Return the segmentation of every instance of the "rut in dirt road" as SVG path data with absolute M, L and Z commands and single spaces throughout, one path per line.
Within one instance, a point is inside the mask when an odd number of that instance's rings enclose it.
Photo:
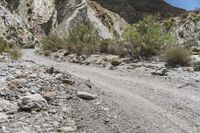
M 104 91 L 107 96 L 105 96 L 105 100 L 109 101 L 111 99 L 117 103 L 120 108 L 124 110 L 129 118 L 128 122 L 127 127 L 123 132 L 131 133 L 136 132 L 147 132 L 158 133 L 162 132 L 171 133 L 188 133 L 186 132 L 195 133 L 200 132 L 200 90 L 192 88 L 183 91 L 177 88 L 177 84 L 180 84 L 180 81 L 166 80 L 164 78 L 149 76 L 144 75 L 144 76 L 139 75 L 133 71 L 129 72 L 112 71 L 110 70 L 94 67 L 85 66 L 76 64 L 72 64 L 65 62 L 58 62 L 48 58 L 39 56 L 34 53 L 35 50 L 30 49 L 23 50 L 24 54 L 23 58 L 27 60 L 31 60 L 39 64 L 48 66 L 52 66 L 59 70 L 63 72 L 67 72 L 73 75 L 84 79 L 88 79 L 97 87 L 101 90 Z

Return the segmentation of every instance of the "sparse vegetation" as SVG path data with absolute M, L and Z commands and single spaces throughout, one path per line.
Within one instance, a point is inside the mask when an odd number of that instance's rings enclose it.
M 93 43 L 99 41 L 100 38 L 99 35 L 98 31 L 91 22 L 85 22 L 84 24 L 77 26 L 73 28 L 69 31 L 69 34 L 67 38 L 68 43 L 78 44 L 79 43 Z
M 42 45 L 43 43 L 42 47 L 44 51 L 48 51 L 49 50 L 55 52 L 60 49 L 63 48 L 63 40 L 58 37 L 58 35 L 55 35 L 45 38 L 42 40 Z
M 167 30 L 171 30 L 175 25 L 175 20 L 172 18 L 168 20 L 164 23 L 164 25 L 166 29 Z
M 164 33 L 161 26 L 159 22 L 156 21 L 156 17 L 152 16 L 146 16 L 144 19 L 137 24 L 133 25 L 129 25 L 125 30 L 123 36 L 124 41 L 119 42 L 112 40 L 102 40 L 100 39 L 98 30 L 96 29 L 92 23 L 88 22 L 85 23 L 81 25 L 75 27 L 70 30 L 68 35 L 65 39 L 61 39 L 57 36 L 54 36 L 46 38 L 42 41 L 43 45 L 43 50 L 46 51 L 51 51 L 55 52 L 60 49 L 63 48 L 68 49 L 71 53 L 75 53 L 79 55 L 81 54 L 104 53 L 116 54 L 121 56 L 122 57 L 128 56 L 137 57 L 141 56 L 146 57 L 150 57 L 150 56 L 158 54 L 162 45 L 166 44 L 173 41 L 173 37 L 171 33 Z
M 44 51 L 51 51 L 55 52 L 63 48 L 67 49 L 72 53 L 83 54 L 87 53 L 88 54 L 93 53 L 99 51 L 99 43 L 100 39 L 98 35 L 98 30 L 96 30 L 93 24 L 88 22 L 73 28 L 70 30 L 68 35 L 66 38 L 62 39 L 57 35 L 54 35 L 50 37 L 48 37 L 42 40 L 43 48 Z
M 181 15 L 182 19 L 186 19 L 188 16 L 188 14 L 186 13 L 184 13 Z
M 168 65 L 173 67 L 180 66 L 186 66 L 190 65 L 191 61 L 191 57 L 190 59 L 191 54 L 190 51 L 187 50 L 181 47 L 175 46 L 171 46 L 167 48 L 165 52 L 164 58 L 167 64 Z
M 7 52 L 10 54 L 11 58 L 15 60 L 19 59 L 22 55 L 21 49 L 17 47 L 12 49 L 11 49 Z
M 196 62 L 193 64 L 193 66 L 195 71 L 200 71 L 200 61 Z
M 100 40 L 99 34 L 98 30 L 94 27 L 93 23 L 89 22 L 86 22 L 83 24 L 75 27 L 70 30 L 67 39 L 66 37 L 67 42 L 68 43 L 64 46 L 72 52 L 74 52 L 78 54 L 89 54 L 97 52 L 101 51 L 100 50 L 99 46 Z
M 1 53 L 6 52 L 10 54 L 11 58 L 15 60 L 19 59 L 22 55 L 21 49 L 16 45 L 11 43 L 8 43 L 7 41 L 0 37 L 0 54 L 3 54 Z
M 172 42 L 174 38 L 172 34 L 170 33 L 164 33 L 160 24 L 156 21 L 156 17 L 152 16 L 147 16 L 141 21 L 138 22 L 140 23 L 133 25 L 129 25 L 126 29 L 123 35 L 124 41 L 130 45 L 131 45 L 132 51 L 132 56 L 139 57 L 137 56 L 148 57 L 158 54 L 159 51 L 162 45 Z
M 7 42 L 1 37 L 0 38 L 0 55 L 3 51 L 4 53 L 8 48 Z

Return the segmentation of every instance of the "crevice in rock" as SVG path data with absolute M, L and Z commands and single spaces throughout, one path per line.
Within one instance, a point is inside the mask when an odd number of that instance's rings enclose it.
M 11 8 L 9 9 L 14 10 L 18 9 L 20 2 L 20 0 L 5 0 L 8 4 L 8 8 Z

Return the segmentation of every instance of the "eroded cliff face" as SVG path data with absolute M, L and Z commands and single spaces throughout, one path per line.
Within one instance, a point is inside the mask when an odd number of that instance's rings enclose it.
M 37 41 L 33 35 L 28 29 L 26 24 L 23 21 L 23 20 L 19 14 L 11 12 L 13 11 L 6 8 L 6 7 L 5 3 L 1 2 L 0 5 L 0 36 L 3 37 L 9 41 L 12 42 L 18 43 L 22 45 L 32 45 L 37 43 Z M 14 5 L 11 7 L 14 8 Z
M 7 40 L 14 41 L 21 44 L 26 45 L 33 45 L 39 42 L 38 39 L 40 40 L 42 37 L 47 36 L 53 34 L 57 34 L 62 37 L 67 35 L 69 29 L 86 21 L 91 21 L 99 30 L 102 38 L 114 38 L 119 37 L 122 33 L 123 29 L 125 28 L 126 24 L 125 20 L 118 15 L 110 11 L 105 9 L 95 2 L 88 0 L 13 0 L 4 0 L 0 2 L 0 35 L 5 37 Z
M 195 48 L 196 50 L 198 47 L 198 51 L 200 51 L 200 10 L 198 11 L 190 12 L 181 16 L 177 17 L 174 18 L 175 25 L 173 30 L 175 34 L 176 38 L 176 43 Z

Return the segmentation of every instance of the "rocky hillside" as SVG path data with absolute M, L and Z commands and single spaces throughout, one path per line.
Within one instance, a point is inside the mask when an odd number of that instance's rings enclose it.
M 182 44 L 186 44 L 184 45 L 198 47 L 200 46 L 200 36 L 199 31 L 200 33 L 200 11 L 196 11 L 192 12 L 186 13 L 178 17 L 176 17 L 173 19 L 174 23 L 174 29 L 177 39 L 177 43 Z
M 175 16 L 185 12 L 183 9 L 178 8 L 174 7 L 167 3 L 163 0 L 144 0 L 140 1 L 136 0 L 93 0 L 95 1 L 102 5 L 104 7 L 116 13 L 117 13 L 124 18 L 127 22 L 132 23 L 136 22 L 140 19 L 145 15 L 150 14 L 160 13 L 163 18 L 169 17 L 171 16 Z
M 126 23 L 120 16 L 112 12 L 105 9 L 95 2 L 83 0 L 39 0 L 19 0 L 15 1 L 9 0 L 4 0 L 0 2 L 0 25 L 1 33 L 0 31 L 1 36 L 3 35 L 6 39 L 11 40 L 17 41 L 19 43 L 24 45 L 37 43 L 35 36 L 39 38 L 45 35 L 55 34 L 56 32 L 60 36 L 66 35 L 68 30 L 72 27 L 77 25 L 85 21 L 89 21 L 93 22 L 100 31 L 102 38 L 111 38 L 119 36 L 124 28 Z

